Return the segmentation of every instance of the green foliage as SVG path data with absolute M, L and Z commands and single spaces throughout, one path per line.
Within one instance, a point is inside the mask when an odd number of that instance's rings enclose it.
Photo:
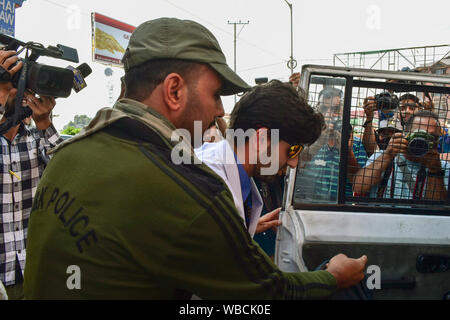
M 74 135 L 75 135 L 81 131 L 81 128 L 76 128 L 73 126 L 66 126 L 64 130 L 61 131 L 61 134 Z
M 64 130 L 67 128 L 72 127 L 81 129 L 85 127 L 91 120 L 91 118 L 86 115 L 75 115 L 74 120 L 69 122 L 65 127 L 64 125 Z

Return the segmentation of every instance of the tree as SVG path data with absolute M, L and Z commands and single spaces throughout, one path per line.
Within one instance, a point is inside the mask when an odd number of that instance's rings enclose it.
M 75 135 L 81 131 L 81 128 L 76 128 L 72 126 L 66 126 L 64 130 L 61 131 L 61 134 L 74 135 Z
M 75 115 L 74 118 L 74 120 L 69 122 L 65 127 L 64 125 L 64 130 L 70 127 L 78 128 L 81 129 L 85 127 L 91 120 L 91 118 L 86 115 Z

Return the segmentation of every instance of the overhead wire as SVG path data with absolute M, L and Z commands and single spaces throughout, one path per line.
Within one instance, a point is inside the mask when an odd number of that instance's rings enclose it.
M 265 65 L 252 67 L 245 69 L 239 70 L 239 72 L 245 72 L 253 70 L 261 69 L 269 67 L 284 64 L 289 60 L 281 58 L 276 54 L 258 46 L 240 37 L 239 41 L 247 44 L 276 58 L 282 61 L 278 62 Z M 233 34 L 227 30 L 219 26 L 182 7 L 176 4 L 169 0 L 160 0 L 178 9 L 185 12 L 203 22 L 221 31 L 229 36 L 233 37 Z M 40 0 L 55 6 L 68 10 L 72 9 L 70 5 L 66 5 L 50 0 Z M 299 61 L 320 61 L 331 60 L 333 59 L 303 59 Z M 80 14 L 86 16 L 90 18 L 92 14 L 86 13 L 80 10 Z M 244 26 L 242 26 L 237 36 L 243 31 Z

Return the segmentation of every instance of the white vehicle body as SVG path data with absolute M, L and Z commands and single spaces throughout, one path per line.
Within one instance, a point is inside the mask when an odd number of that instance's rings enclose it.
M 368 266 L 378 266 L 381 273 L 381 285 L 372 291 L 374 299 L 450 299 L 450 196 L 444 201 L 411 201 L 395 199 L 373 199 L 350 197 L 345 194 L 346 164 L 347 144 L 341 143 L 341 164 L 338 174 L 338 196 L 328 198 L 318 195 L 321 199 L 313 197 L 296 198 L 297 193 L 309 183 L 296 183 L 301 164 L 298 168 L 289 170 L 285 187 L 281 218 L 282 226 L 278 228 L 275 261 L 282 271 L 293 272 L 314 270 L 323 262 L 341 252 L 353 258 L 366 254 L 368 258 Z M 381 89 L 392 89 L 386 80 L 397 80 L 393 88 L 399 92 L 427 92 L 434 89 L 434 96 L 447 97 L 450 92 L 450 77 L 427 74 L 318 66 L 303 66 L 300 86 L 306 93 L 308 101 L 313 107 L 317 100 L 317 91 L 325 87 L 327 80 L 329 85 L 340 87 L 345 93 L 343 97 L 342 139 L 349 139 L 345 131 L 361 103 L 364 97 Z

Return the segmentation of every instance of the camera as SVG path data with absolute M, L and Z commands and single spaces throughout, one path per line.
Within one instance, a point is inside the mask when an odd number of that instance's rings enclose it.
M 404 72 L 412 72 L 419 73 L 419 71 L 412 69 L 408 67 L 404 67 L 401 69 L 397 71 Z M 398 80 L 397 80 L 396 82 L 398 83 L 407 84 L 412 84 L 414 85 L 418 83 L 415 81 Z
M 341 132 L 342 128 L 342 118 L 340 117 L 333 117 L 330 119 L 329 126 L 330 128 L 330 125 L 333 125 L 333 129 L 339 132 Z
M 397 109 L 399 105 L 399 101 L 396 95 L 392 95 L 388 92 L 382 92 L 382 93 L 375 95 L 374 98 L 378 109 L 383 111 L 388 110 L 393 110 Z
M 27 49 L 27 55 L 25 59 L 21 58 L 18 60 L 23 62 L 23 68 L 11 78 L 9 74 L 6 70 L 1 70 L 0 81 L 11 81 L 14 87 L 18 88 L 21 76 L 24 78 L 25 88 L 31 90 L 34 94 L 57 97 L 67 97 L 70 95 L 74 79 L 74 73 L 72 70 L 38 63 L 35 61 L 41 56 L 46 56 L 78 63 L 78 54 L 76 49 L 61 45 L 45 47 L 39 43 L 31 42 L 25 43 L 5 35 L 0 35 L 0 43 L 4 45 L 4 50 L 12 50 L 16 51 L 20 46 L 24 47 L 17 53 Z M 32 54 L 28 55 L 29 51 Z
M 408 143 L 407 149 L 409 154 L 416 157 L 421 157 L 428 153 L 428 151 L 436 147 L 437 146 L 437 142 L 435 137 L 424 130 L 417 130 L 407 135 L 406 139 Z
M 255 78 L 255 83 L 258 85 L 263 84 L 268 82 L 268 78 L 266 77 L 262 77 L 258 78 Z
M 30 91 L 34 94 L 41 96 L 60 97 L 67 97 L 70 95 L 72 88 L 77 92 L 87 86 L 83 79 L 92 72 L 91 68 L 85 63 L 76 68 L 70 67 L 64 68 L 36 63 L 36 61 L 41 55 L 78 63 L 78 54 L 76 49 L 61 45 L 44 47 L 41 43 L 29 42 L 25 43 L 14 38 L 1 34 L 0 35 L 1 50 L 15 50 L 17 55 L 26 50 L 25 58 L 20 58 L 17 63 L 8 68 L 13 68 L 20 60 L 23 64 L 22 68 L 12 76 L 9 72 L 2 67 L 0 69 L 0 82 L 10 82 L 17 90 L 15 102 L 10 105 L 4 106 L 5 112 L 3 116 L 6 120 L 0 126 L 0 134 L 6 132 L 12 127 L 18 124 L 25 118 L 33 114 L 29 107 L 22 107 L 22 100 L 26 90 Z M 13 112 L 6 112 L 11 109 Z

